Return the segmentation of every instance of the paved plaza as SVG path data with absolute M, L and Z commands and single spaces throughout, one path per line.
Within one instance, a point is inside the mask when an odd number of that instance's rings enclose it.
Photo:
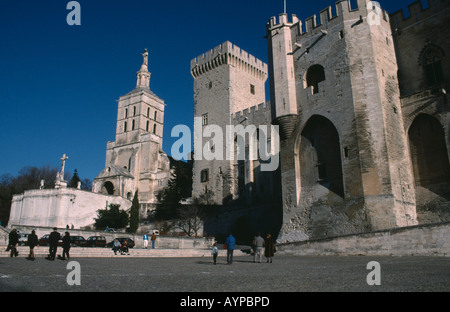
M 261 293 L 282 292 L 384 292 L 398 291 L 435 292 L 450 291 L 450 258 L 430 257 L 412 257 L 324 256 L 320 257 L 306 256 L 275 256 L 273 263 L 254 263 L 251 256 L 236 256 L 233 264 L 227 266 L 225 257 L 220 257 L 216 266 L 210 257 L 178 258 L 133 258 L 125 256 L 118 256 L 113 258 L 71 258 L 80 265 L 75 271 L 75 267 L 67 268 L 69 262 L 60 260 L 50 261 L 40 257 L 35 261 L 29 261 L 24 258 L 0 258 L 0 291 L 7 292 L 27 291 L 46 292 L 91 292 L 95 291 L 106 292 L 228 292 L 236 293 L 251 292 Z M 374 261 L 379 262 L 379 281 L 381 285 L 368 285 L 367 279 L 375 270 L 367 268 L 368 263 Z M 78 276 L 79 285 L 68 285 L 69 275 L 74 282 Z

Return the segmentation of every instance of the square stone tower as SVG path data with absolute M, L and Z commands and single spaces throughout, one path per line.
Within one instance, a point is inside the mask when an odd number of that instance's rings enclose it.
M 238 163 L 237 158 L 231 159 L 226 154 L 230 144 L 235 144 L 235 137 L 230 139 L 227 146 L 226 127 L 232 125 L 241 125 L 245 126 L 249 119 L 244 114 L 240 115 L 237 113 L 252 108 L 258 110 L 261 118 L 251 120 L 256 126 L 270 122 L 270 109 L 265 104 L 265 83 L 267 79 L 267 65 L 230 42 L 227 41 L 191 61 L 191 73 L 194 79 L 194 149 L 193 182 L 193 197 L 206 196 L 209 203 L 223 204 L 228 203 L 243 196 L 245 192 L 239 187 L 239 183 L 247 185 L 254 182 L 248 174 L 245 182 L 239 182 L 239 165 L 241 169 L 241 177 L 244 173 L 243 165 Z
M 320 24 L 315 15 L 307 19 L 304 24 L 295 15 L 289 20 L 285 13 L 271 19 L 267 25 L 267 33 L 269 53 L 269 73 L 271 88 L 273 123 L 280 125 L 281 145 L 281 167 L 283 206 L 283 226 L 278 241 L 302 240 L 411 225 L 417 224 L 415 205 L 414 181 L 411 167 L 407 136 L 403 127 L 403 118 L 397 76 L 397 63 L 388 14 L 374 2 L 366 0 L 357 0 L 357 8 L 351 8 L 350 1 L 337 1 L 336 6 L 336 16 L 332 16 L 332 8 L 328 7 L 320 12 Z
M 156 192 L 168 184 L 170 165 L 169 159 L 162 149 L 163 127 L 165 102 L 151 91 L 149 86 L 150 76 L 148 69 L 148 53 L 146 49 L 143 55 L 143 63 L 137 74 L 136 88 L 127 94 L 119 98 L 118 103 L 116 134 L 116 140 L 107 143 L 106 164 L 101 173 L 94 179 L 93 192 L 122 196 L 131 200 L 138 189 L 139 199 L 141 206 L 147 204 L 152 205 L 156 203 Z

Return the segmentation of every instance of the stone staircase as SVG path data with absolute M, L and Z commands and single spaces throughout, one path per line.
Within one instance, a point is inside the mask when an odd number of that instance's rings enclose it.
M 105 247 L 106 248 L 96 247 L 72 247 L 69 252 L 71 258 L 96 257 L 163 257 L 211 257 L 211 249 L 154 249 L 132 248 L 129 249 L 129 255 L 120 255 L 119 253 L 115 256 L 111 248 Z M 40 246 L 34 248 L 35 258 L 43 258 L 47 256 L 49 250 L 48 246 Z M 19 253 L 18 257 L 26 258 L 29 253 L 29 246 L 20 246 L 17 248 Z M 6 251 L 6 245 L 0 245 L 0 258 L 9 257 L 10 253 Z M 236 249 L 233 256 L 244 256 L 249 254 L 244 251 Z M 226 257 L 226 250 L 219 250 L 219 256 Z M 57 251 L 57 255 L 62 255 L 62 247 L 58 247 Z

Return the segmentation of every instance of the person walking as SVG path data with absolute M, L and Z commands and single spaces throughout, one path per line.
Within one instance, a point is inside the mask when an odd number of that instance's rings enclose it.
M 217 245 L 218 244 L 214 243 L 211 251 L 213 258 L 214 265 L 216 265 L 217 255 L 218 257 L 218 250 Z
M 153 232 L 152 236 L 151 237 L 152 245 L 152 249 L 155 249 L 155 244 L 156 238 L 157 238 L 155 233 Z
M 148 245 L 148 239 L 149 241 L 148 235 L 146 232 L 143 236 L 143 238 L 144 248 L 147 249 Z
M 227 247 L 227 264 L 232 264 L 233 260 L 233 255 L 235 247 L 236 240 L 232 234 L 230 234 L 227 238 L 225 243 Z
M 7 250 L 10 250 L 10 257 L 17 257 L 18 255 L 17 246 L 19 237 L 16 229 L 12 229 L 10 233 L 9 234 L 9 239 L 8 246 Z
M 271 236 L 271 234 L 267 234 L 267 237 L 265 241 L 265 256 L 267 259 L 267 263 L 272 263 L 272 259 L 274 255 L 275 251 L 275 245 L 273 240 Z
M 58 242 L 61 238 L 61 236 L 59 232 L 57 232 L 57 228 L 56 227 L 52 229 L 54 230 L 49 236 L 49 255 L 47 259 L 52 261 L 55 260 L 57 250 Z
M 30 252 L 27 258 L 29 260 L 35 261 L 34 248 L 36 245 L 37 247 L 39 243 L 37 235 L 35 234 L 35 230 L 32 230 L 32 232 L 28 237 L 28 243 L 30 250 Z
M 258 233 L 254 240 L 255 249 L 254 258 L 253 262 L 256 262 L 257 256 L 259 256 L 259 263 L 261 263 L 263 252 L 263 250 L 265 242 L 260 233 Z
M 63 242 L 63 251 L 62 255 L 61 260 L 65 260 L 67 255 L 67 260 L 70 260 L 69 252 L 71 245 L 70 233 L 69 232 L 65 232 L 65 234 L 62 240 Z

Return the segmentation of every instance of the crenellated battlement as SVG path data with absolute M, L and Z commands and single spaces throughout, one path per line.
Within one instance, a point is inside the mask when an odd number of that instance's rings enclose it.
M 363 17 L 367 15 L 367 11 L 366 7 L 368 0 L 358 0 L 358 7 L 352 8 L 350 0 L 343 0 L 335 2 L 335 14 L 333 15 L 332 5 L 322 9 L 319 13 L 319 21 L 316 14 L 306 18 L 303 23 L 294 13 L 289 21 L 287 14 L 284 13 L 279 15 L 279 17 L 272 17 L 267 24 L 266 27 L 269 32 L 288 25 L 291 29 L 295 27 L 299 36 L 311 33 L 315 30 L 326 30 L 328 27 L 337 22 L 341 22 L 347 16 L 351 18 L 359 14 Z M 382 9 L 383 18 L 387 21 L 388 13 Z
M 253 117 L 257 114 L 265 114 L 269 112 L 270 113 L 271 112 L 271 108 L 270 101 L 267 101 L 267 102 L 252 106 L 243 110 L 235 112 L 236 113 L 231 114 L 231 120 L 238 122 L 242 122 L 242 119 L 247 117 L 249 119 Z
M 422 4 L 419 0 L 410 4 L 406 13 L 406 15 L 404 9 L 400 9 L 394 13 L 390 14 L 391 27 L 393 31 L 400 30 L 411 25 L 421 21 L 435 14 L 448 10 L 450 6 L 450 1 L 446 0 L 427 0 L 427 6 L 425 9 Z
M 257 58 L 228 41 L 227 41 L 191 60 L 191 73 L 194 78 L 212 69 L 222 65 L 227 64 L 237 67 L 254 75 L 263 80 L 267 79 L 268 68 L 267 64 L 258 59 Z

